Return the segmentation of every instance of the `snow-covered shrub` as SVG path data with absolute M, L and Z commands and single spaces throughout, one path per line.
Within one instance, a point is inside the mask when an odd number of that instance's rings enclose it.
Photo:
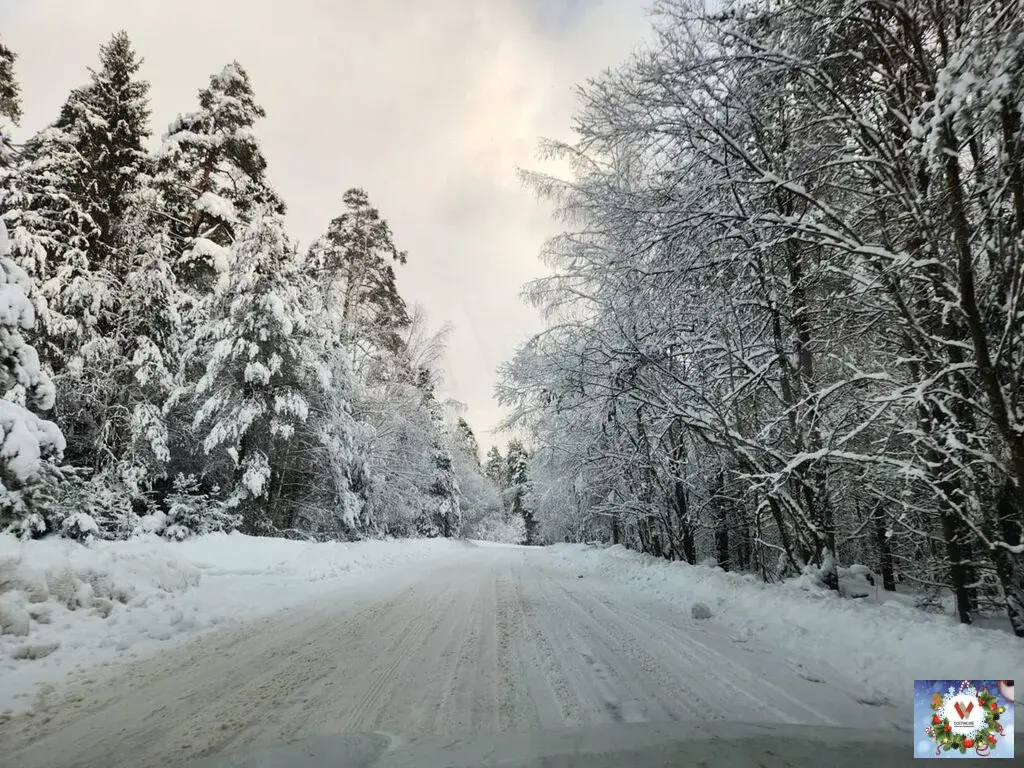
M 74 512 L 63 520 L 61 527 L 61 533 L 68 538 L 79 540 L 87 540 L 88 538 L 100 535 L 100 529 L 94 518 L 86 512 Z
M 132 501 L 130 489 L 126 487 L 115 471 L 104 471 L 88 477 L 78 472 L 66 474 L 50 495 L 47 505 L 47 513 L 52 525 L 70 538 L 83 539 L 91 536 L 104 539 L 123 540 L 131 537 L 140 531 L 139 518 Z
M 241 523 L 241 516 L 235 507 L 213 498 L 201 488 L 200 481 L 193 475 L 178 474 L 174 480 L 173 491 L 167 498 L 168 508 L 161 533 L 168 539 L 182 540 L 194 535 L 201 535 L 216 532 L 229 532 L 236 529 Z

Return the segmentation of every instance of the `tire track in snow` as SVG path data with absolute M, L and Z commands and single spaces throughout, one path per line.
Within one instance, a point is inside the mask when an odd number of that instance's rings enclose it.
M 363 690 L 362 694 L 347 713 L 339 719 L 342 731 L 356 731 L 365 730 L 371 725 L 379 727 L 385 703 L 394 695 L 392 683 L 398 678 L 399 671 L 404 670 L 415 657 L 414 652 L 419 650 L 444 619 L 443 612 L 438 610 L 448 593 L 448 588 L 444 588 L 432 599 L 417 599 L 418 589 L 411 590 L 407 598 L 400 603 L 393 612 L 395 622 L 382 628 L 383 632 L 377 634 L 397 636 L 397 641 L 386 650 L 377 650 L 373 655 L 373 663 L 367 677 L 352 681 L 352 690 Z M 411 615 L 402 616 L 402 608 L 411 611 Z
M 517 730 L 536 725 L 543 727 L 556 727 L 564 724 L 565 720 L 556 691 L 551 684 L 552 677 L 546 673 L 546 655 L 537 640 L 538 636 L 535 627 L 535 609 L 524 588 L 523 576 L 525 553 L 518 553 L 518 560 L 508 572 L 505 600 L 506 618 L 501 632 L 507 663 L 499 680 L 503 688 L 505 705 L 500 723 L 501 730 Z
M 538 581 L 545 593 L 545 604 L 550 612 L 549 624 L 565 635 L 559 644 L 567 648 L 560 655 L 568 669 L 574 691 L 588 694 L 591 717 L 584 722 L 590 723 L 620 720 L 633 722 L 646 721 L 692 720 L 720 715 L 687 679 L 667 679 L 664 665 L 654 656 L 646 652 L 635 630 L 614 620 L 605 624 L 597 621 L 576 602 L 573 587 L 578 588 L 578 581 L 565 583 L 556 575 L 543 574 Z

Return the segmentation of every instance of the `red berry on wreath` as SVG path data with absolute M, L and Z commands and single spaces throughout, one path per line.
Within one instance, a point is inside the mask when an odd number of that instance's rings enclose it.
M 934 724 L 938 724 L 941 722 L 941 718 L 937 715 L 933 715 L 933 722 Z
M 952 725 L 946 724 L 944 728 L 945 732 L 949 733 L 951 730 L 951 726 Z
M 993 734 L 988 734 L 988 739 L 990 743 L 995 744 L 996 740 L 996 736 Z
M 964 747 L 968 749 L 972 748 L 974 745 L 974 741 L 973 739 L 968 737 L 964 741 Z
M 995 710 L 999 707 L 997 701 L 993 700 L 990 704 L 990 709 Z

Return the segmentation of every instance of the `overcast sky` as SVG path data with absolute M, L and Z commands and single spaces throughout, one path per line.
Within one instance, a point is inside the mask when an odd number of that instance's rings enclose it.
M 36 130 L 53 120 L 69 90 L 87 80 L 86 68 L 96 63 L 98 46 L 119 28 L 125 28 L 145 61 L 142 74 L 150 82 L 155 141 L 176 114 L 195 109 L 197 92 L 213 72 L 235 58 L 247 69 L 268 117 L 257 127 L 269 164 L 269 177 L 289 205 L 288 226 L 304 247 L 339 213 L 341 196 L 350 187 L 361 185 L 391 224 L 399 246 L 409 252 L 409 263 L 399 271 L 399 288 L 408 302 L 424 305 L 433 325 L 454 324 L 446 362 L 446 394 L 468 403 L 468 418 L 485 448 L 505 438 L 488 434 L 502 415 L 492 398 L 496 368 L 538 324 L 537 316 L 518 298 L 521 284 L 543 272 L 537 256 L 543 240 L 555 230 L 548 211 L 517 181 L 516 167 L 538 168 L 535 155 L 539 137 L 569 138 L 574 85 L 625 59 L 647 33 L 646 0 L 0 0 L 0 34 L 18 55 L 17 74 L 23 93 L 22 132 Z

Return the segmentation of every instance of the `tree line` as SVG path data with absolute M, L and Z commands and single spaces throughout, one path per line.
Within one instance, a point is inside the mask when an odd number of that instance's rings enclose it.
M 104 44 L 85 84 L 71 91 L 53 122 L 20 143 L 11 138 L 21 116 L 15 53 L 0 42 L 0 251 L 0 529 L 21 535 L 120 538 L 146 531 L 177 539 L 213 531 L 240 530 L 249 534 L 349 539 L 370 536 L 461 536 L 509 525 L 499 489 L 481 466 L 478 444 L 459 403 L 439 399 L 440 366 L 447 330 L 431 329 L 421 309 L 408 307 L 397 289 L 396 274 L 410 256 L 396 244 L 390 226 L 360 187 L 345 191 L 337 216 L 308 248 L 300 249 L 285 227 L 285 203 L 271 185 L 256 129 L 264 115 L 246 70 L 235 61 L 212 75 L 190 111 L 173 120 L 154 152 L 147 148 L 151 135 L 148 83 L 139 76 L 142 62 L 123 31 Z
M 694 563 L 706 559 L 774 581 L 802 573 L 838 590 L 840 567 L 867 563 L 889 591 L 904 583 L 928 606 L 952 593 L 959 620 L 969 623 L 980 612 L 1002 611 L 1020 637 L 1024 632 L 1024 12 L 1018 1 L 744 0 L 710 11 L 690 0 L 656 2 L 654 43 L 581 88 L 575 142 L 545 145 L 574 170 L 569 179 L 526 173 L 526 180 L 558 209 L 565 228 L 543 252 L 553 274 L 528 285 L 525 296 L 544 312 L 547 328 L 523 344 L 505 366 L 497 394 L 534 445 L 529 498 L 545 540 L 613 540 L 651 554 Z

